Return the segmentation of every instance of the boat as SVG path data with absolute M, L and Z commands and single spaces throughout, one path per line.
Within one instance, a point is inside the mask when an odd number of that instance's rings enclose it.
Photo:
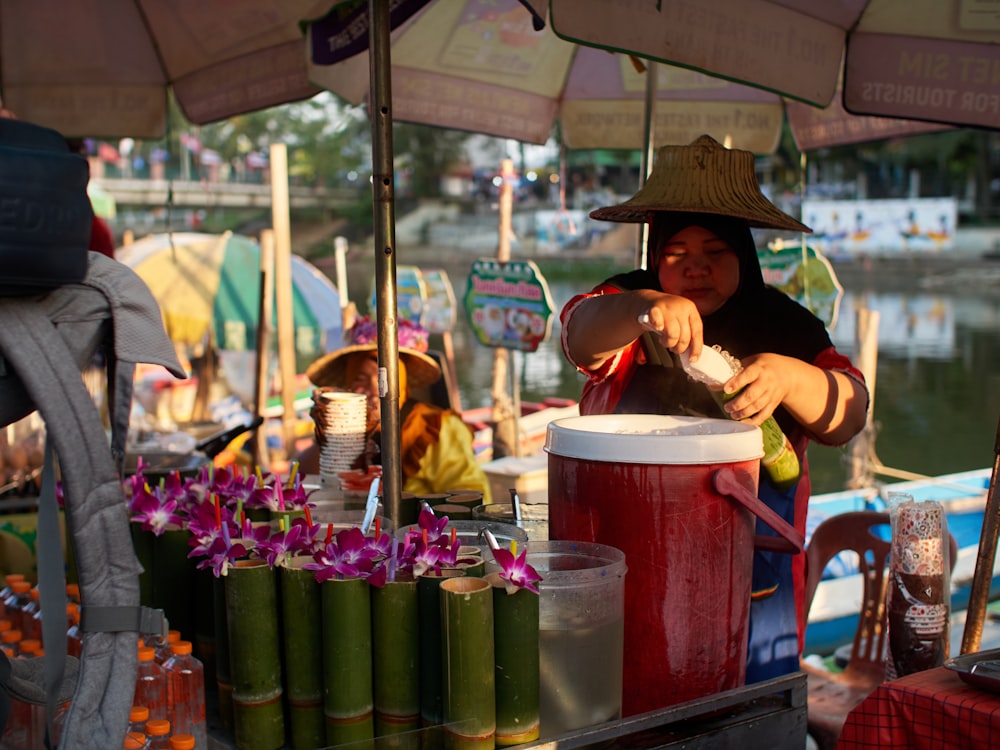
M 991 469 L 985 468 L 924 478 L 815 495 L 811 498 L 807 518 L 807 544 L 813 529 L 826 518 L 841 513 L 860 510 L 888 511 L 889 493 L 905 493 L 917 501 L 939 501 L 944 507 L 948 529 L 958 544 L 958 555 L 951 576 L 951 608 L 954 613 L 968 606 L 978 553 L 987 493 L 991 477 Z M 805 654 L 828 655 L 853 640 L 861 603 L 862 585 L 853 553 L 843 553 L 829 563 L 811 606 L 805 637 Z M 989 599 L 1000 597 L 1000 557 L 994 563 Z
M 522 457 L 541 456 L 549 423 L 553 420 L 580 415 L 578 402 L 571 399 L 552 397 L 548 397 L 538 402 L 520 402 L 520 416 L 517 421 L 517 430 L 520 441 L 518 456 Z M 474 432 L 473 447 L 477 458 L 484 463 L 493 462 L 493 408 L 488 406 L 464 410 L 461 414 L 463 420 Z

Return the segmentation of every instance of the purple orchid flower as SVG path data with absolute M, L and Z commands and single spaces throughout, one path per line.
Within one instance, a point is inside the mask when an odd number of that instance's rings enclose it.
M 373 570 L 376 553 L 367 546 L 364 536 L 356 526 L 339 532 L 334 540 L 314 555 L 314 562 L 305 564 L 302 568 L 314 571 L 316 580 L 321 583 L 336 576 L 342 579 L 349 578 L 365 577 Z
M 167 499 L 160 495 L 158 491 L 148 492 L 144 491 L 133 497 L 132 505 L 132 520 L 141 523 L 143 529 L 151 531 L 158 537 L 170 526 L 179 527 L 184 526 L 184 519 L 176 512 L 178 503 L 176 499 Z
M 294 509 L 300 510 L 307 505 L 308 493 L 301 480 L 302 475 L 297 473 L 293 486 L 284 488 L 284 497 L 286 508 L 290 507 Z
M 428 507 L 424 507 L 421 511 L 418 520 L 418 526 L 421 531 L 427 530 L 427 543 L 429 544 L 437 541 L 443 534 L 448 524 L 449 520 L 447 516 L 437 517 Z
M 196 569 L 204 569 L 210 567 L 216 577 L 225 576 L 237 560 L 247 556 L 247 549 L 239 542 L 234 544 L 228 537 L 228 533 L 224 533 L 215 537 L 208 549 L 205 558 L 196 565 Z M 193 550 L 187 557 L 197 556 Z M 224 523 L 223 529 L 227 528 Z
M 539 594 L 538 588 L 533 584 L 543 579 L 536 570 L 526 562 L 527 549 L 522 550 L 516 559 L 510 551 L 503 549 L 494 549 L 492 553 L 501 570 L 498 576 L 505 581 L 505 587 L 508 594 L 514 594 L 523 587 L 534 593 Z
M 237 526 L 241 541 L 249 552 L 254 552 L 264 545 L 266 545 L 272 536 L 272 530 L 270 524 L 261 522 L 255 523 L 250 522 L 248 519 L 244 519 L 241 525 Z
M 288 531 L 278 531 L 270 535 L 267 539 L 256 544 L 256 553 L 266 561 L 271 568 L 281 565 L 286 565 L 299 544 L 299 540 L 302 535 L 304 526 L 300 525 L 292 525 Z

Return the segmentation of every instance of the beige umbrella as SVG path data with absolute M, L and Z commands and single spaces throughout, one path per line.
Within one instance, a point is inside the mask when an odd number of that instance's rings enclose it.
M 997 91 L 995 74 L 1000 64 L 1000 21 L 994 8 L 958 0 L 856 0 L 827 4 L 810 0 L 703 0 L 695 13 L 689 3 L 672 0 L 661 2 L 608 3 L 601 0 L 551 0 L 550 21 L 556 33 L 568 40 L 628 52 L 755 86 L 816 107 L 828 107 L 841 89 L 844 109 L 850 113 L 995 129 L 1000 121 L 1000 95 Z
M 707 132 L 721 142 L 762 154 L 774 153 L 780 138 L 783 114 L 779 96 L 682 68 L 659 66 L 651 106 L 647 104 L 648 64 L 637 58 L 567 42 L 556 36 L 548 26 L 536 30 L 531 13 L 517 0 L 433 0 L 391 34 L 391 74 L 393 119 L 545 144 L 558 121 L 562 143 L 569 149 L 641 149 L 647 147 L 646 118 L 652 116 L 653 146 L 690 141 Z M 354 54 L 340 33 L 343 25 L 324 20 L 310 26 L 310 80 L 356 105 L 368 100 L 370 94 L 368 53 Z
M 156 138 L 165 134 L 168 88 L 172 88 L 182 111 L 192 123 L 201 124 L 313 96 L 320 90 L 307 81 L 301 22 L 324 15 L 333 3 L 327 0 L 239 0 L 35 0 L 0 3 L 0 84 L 4 105 L 23 119 L 53 128 L 68 136 Z

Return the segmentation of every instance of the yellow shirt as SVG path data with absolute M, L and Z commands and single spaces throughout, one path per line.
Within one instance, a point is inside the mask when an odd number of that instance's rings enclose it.
M 400 450 L 403 467 L 403 490 L 415 494 L 431 494 L 461 489 L 482 491 L 484 503 L 491 503 L 489 480 L 474 453 L 472 431 L 457 414 L 425 403 L 415 403 L 401 426 Z

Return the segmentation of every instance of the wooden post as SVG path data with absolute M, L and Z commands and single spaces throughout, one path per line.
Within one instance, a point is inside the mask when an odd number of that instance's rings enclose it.
M 508 348 L 499 347 L 494 350 L 494 368 L 491 392 L 493 403 L 492 415 L 493 429 L 493 459 L 518 454 L 518 430 L 517 419 L 507 385 L 510 359 Z M 512 160 L 504 159 L 501 168 L 502 184 L 500 188 L 499 207 L 498 246 L 497 259 L 502 264 L 510 261 L 510 246 L 513 193 L 513 179 L 514 173 Z
M 270 383 L 269 372 L 271 342 L 273 337 L 273 322 L 272 315 L 274 300 L 274 285 L 273 281 L 275 240 L 273 230 L 267 229 L 261 232 L 260 245 L 260 301 L 256 347 L 256 367 L 254 405 L 255 417 L 263 415 L 266 409 Z M 251 451 L 253 464 L 260 467 L 262 472 L 270 470 L 270 458 L 266 442 L 266 430 L 263 426 L 253 432 L 251 439 Z
M 874 445 L 875 438 L 873 421 L 874 401 L 877 369 L 879 312 L 871 310 L 863 302 L 856 312 L 856 343 L 855 362 L 865 379 L 869 392 L 869 407 L 864 428 L 850 443 L 850 474 L 847 484 L 848 489 L 857 489 L 871 486 L 874 476 L 873 462 L 876 455 Z
M 282 427 L 283 445 L 286 457 L 295 455 L 294 439 L 296 415 L 294 406 L 296 365 L 295 360 L 293 308 L 292 292 L 290 220 L 288 188 L 287 155 L 286 144 L 270 145 L 271 192 L 272 196 L 272 224 L 275 239 L 274 276 L 277 328 L 278 355 L 282 402 Z
M 997 476 L 1000 471 L 1000 421 L 998 423 L 994 447 L 994 462 L 985 507 L 977 559 L 971 586 L 969 603 L 967 608 L 965 627 L 960 652 L 966 654 L 980 650 L 981 636 L 988 603 L 1000 529 L 1000 500 L 996 493 Z

